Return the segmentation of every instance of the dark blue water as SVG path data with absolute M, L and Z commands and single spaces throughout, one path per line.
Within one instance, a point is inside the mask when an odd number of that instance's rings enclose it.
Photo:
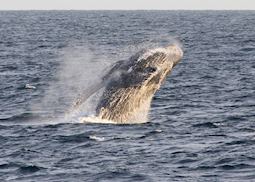
M 146 181 L 255 181 L 255 40 L 255 11 L 36 11 L 10 12 L 0 11 L 0 181 Z M 66 110 L 88 80 L 101 73 L 100 67 L 128 57 L 143 47 L 168 44 L 173 39 L 178 39 L 183 43 L 184 57 L 181 63 L 175 67 L 172 73 L 154 97 L 150 114 L 150 123 L 135 125 L 85 124 L 58 118 L 67 111 Z M 83 85 L 79 75 L 89 77 Z M 25 88 L 26 83 L 32 85 L 35 89 Z

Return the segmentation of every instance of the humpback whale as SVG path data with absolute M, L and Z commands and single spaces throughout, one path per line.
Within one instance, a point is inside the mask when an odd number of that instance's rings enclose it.
M 183 57 L 183 51 L 179 46 L 175 45 L 168 45 L 170 46 L 153 49 L 143 50 L 134 55 L 127 61 L 121 61 L 117 62 L 103 78 L 101 86 L 105 87 L 104 91 L 96 107 L 96 117 L 103 120 L 108 120 L 118 124 L 133 123 L 141 123 L 146 121 L 152 99 L 155 93 L 172 70 Z

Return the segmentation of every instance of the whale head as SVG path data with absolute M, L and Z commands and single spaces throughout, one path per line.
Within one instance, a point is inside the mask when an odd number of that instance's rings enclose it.
M 179 46 L 175 45 L 171 45 L 166 47 L 147 50 L 141 52 L 137 55 L 131 58 L 129 63 L 123 71 L 122 74 L 121 82 L 128 87 L 130 86 L 137 87 L 144 87 L 153 86 L 148 91 L 152 90 L 155 91 L 159 88 L 162 82 L 171 71 L 173 67 L 175 67 L 180 61 L 183 56 L 183 51 Z

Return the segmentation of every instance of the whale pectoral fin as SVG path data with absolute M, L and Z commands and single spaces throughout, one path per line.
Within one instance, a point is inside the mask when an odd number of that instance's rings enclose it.
M 72 106 L 73 110 L 74 109 L 81 105 L 82 104 L 95 93 L 103 87 L 104 87 L 105 83 L 104 85 L 104 82 L 100 81 L 100 82 L 93 85 L 86 90 L 82 93 L 80 95 L 75 101 Z
M 110 79 L 111 79 L 115 72 L 116 74 L 116 71 L 120 71 L 120 69 L 123 64 L 124 60 L 120 60 L 122 61 L 119 61 L 112 65 L 110 69 L 109 67 L 109 71 L 107 71 L 107 74 L 103 76 L 102 80 L 106 81 Z
M 73 105 L 72 108 L 76 108 L 86 101 L 89 98 L 96 92 L 102 88 L 111 80 L 112 80 L 115 75 L 116 72 L 120 70 L 123 65 L 124 60 L 123 60 L 116 62 L 112 67 L 108 68 L 108 69 L 107 73 L 103 76 L 99 82 L 95 83 L 92 85 L 82 93 L 80 95 L 76 100 Z

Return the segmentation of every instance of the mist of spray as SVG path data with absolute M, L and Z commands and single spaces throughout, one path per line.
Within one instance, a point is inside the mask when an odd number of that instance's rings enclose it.
M 50 118 L 63 118 L 64 114 L 65 116 L 73 114 L 71 110 L 73 103 L 77 101 L 81 97 L 87 94 L 88 98 L 94 91 L 90 89 L 97 87 L 100 84 L 101 78 L 104 74 L 104 73 L 113 62 L 113 61 L 103 56 L 99 55 L 92 51 L 89 47 L 83 46 L 77 46 L 73 47 L 69 46 L 61 51 L 59 54 L 59 60 L 56 60 L 60 63 L 55 74 L 54 75 L 53 80 L 49 83 L 49 87 L 45 91 L 44 96 L 39 103 L 35 103 L 31 105 L 31 110 L 36 111 L 34 112 L 43 111 Z M 90 109 L 84 109 L 84 111 L 90 112 Z M 88 112 L 83 114 L 89 114 Z M 85 106 L 89 108 L 91 107 Z

